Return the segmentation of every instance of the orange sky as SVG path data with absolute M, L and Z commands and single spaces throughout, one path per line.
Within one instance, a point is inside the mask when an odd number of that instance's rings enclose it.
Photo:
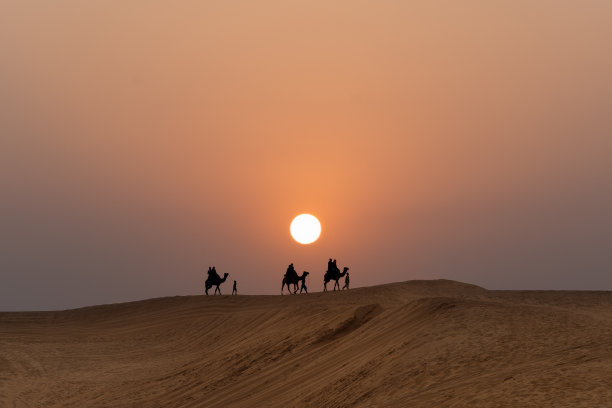
M 612 124 L 609 117 L 612 104 L 612 4 L 606 1 L 410 2 L 388 1 L 250 1 L 146 1 L 9 1 L 0 6 L 0 228 L 0 310 L 68 307 L 168 295 L 200 293 L 203 269 L 212 265 L 238 279 L 241 293 L 277 293 L 287 263 L 311 272 L 311 290 L 321 290 L 321 276 L 330 256 L 351 267 L 353 285 L 361 286 L 410 279 L 450 278 L 497 288 L 612 288 L 610 241 L 612 237 Z M 321 240 L 306 248 L 292 241 L 288 233 L 290 219 L 303 211 L 319 216 L 324 228 Z

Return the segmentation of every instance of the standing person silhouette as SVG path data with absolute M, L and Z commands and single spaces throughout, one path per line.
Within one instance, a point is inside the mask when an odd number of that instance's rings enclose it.
M 233 282 L 233 286 L 232 295 L 237 295 L 237 282 L 235 279 Z
M 349 288 L 350 280 L 349 276 L 349 272 L 347 272 L 345 278 L 345 280 L 343 288 L 342 288 L 343 290 L 346 289 L 348 290 Z

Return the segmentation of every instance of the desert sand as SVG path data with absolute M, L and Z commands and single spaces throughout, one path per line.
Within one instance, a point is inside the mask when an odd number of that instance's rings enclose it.
M 479 407 L 612 407 L 612 292 L 568 291 L 491 291 L 472 285 L 446 280 L 412 281 L 344 291 L 291 296 L 193 296 L 173 297 L 52 312 L 0 312 L 0 407 Z M 225 294 L 232 288 L 224 285 Z

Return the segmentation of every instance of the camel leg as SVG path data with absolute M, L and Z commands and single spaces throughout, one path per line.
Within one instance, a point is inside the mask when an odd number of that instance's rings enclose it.
M 338 291 L 340 288 L 339 283 L 336 279 L 334 286 L 334 291 L 336 291 L 336 287 L 338 287 Z
M 326 288 L 327 282 L 324 282 L 324 292 L 327 292 L 327 286 Z

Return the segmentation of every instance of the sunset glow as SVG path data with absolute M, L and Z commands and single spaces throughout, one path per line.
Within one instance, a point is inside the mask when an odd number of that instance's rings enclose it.
M 301 214 L 294 218 L 291 224 L 290 229 L 292 237 L 298 242 L 302 244 L 310 244 L 316 241 L 319 237 L 321 233 L 321 225 L 317 218 L 309 214 Z

